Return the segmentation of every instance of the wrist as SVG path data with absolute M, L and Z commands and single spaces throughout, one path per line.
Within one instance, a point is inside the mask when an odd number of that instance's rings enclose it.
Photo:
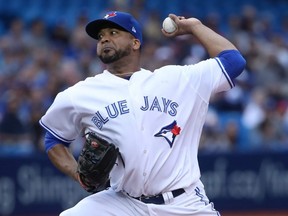
M 191 34 L 196 35 L 198 35 L 196 34 L 200 31 L 201 33 L 203 26 L 204 28 L 204 26 L 200 20 L 196 19 L 194 20 L 193 21 L 193 22 L 190 27 Z

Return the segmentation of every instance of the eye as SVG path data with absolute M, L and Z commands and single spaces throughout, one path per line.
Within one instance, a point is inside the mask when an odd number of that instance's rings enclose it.
M 97 36 L 97 39 L 100 40 L 103 38 L 103 34 L 101 33 L 100 32 Z
M 111 33 L 111 35 L 116 35 L 118 32 L 114 30 L 112 30 Z

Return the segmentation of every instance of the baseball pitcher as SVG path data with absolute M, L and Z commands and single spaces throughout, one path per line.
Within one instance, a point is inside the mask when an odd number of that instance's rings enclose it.
M 112 215 L 123 216 L 216 216 L 220 214 L 206 196 L 204 187 L 200 179 L 200 172 L 197 159 L 198 146 L 210 99 L 213 94 L 233 88 L 235 79 L 244 69 L 246 62 L 235 46 L 230 42 L 203 24 L 196 18 L 187 18 L 170 14 L 170 23 L 166 23 L 162 30 L 163 35 L 170 38 L 182 35 L 189 35 L 196 38 L 207 51 L 210 58 L 193 65 L 168 65 L 152 71 L 141 68 L 141 47 L 145 46 L 142 36 L 140 24 L 128 13 L 117 11 L 110 11 L 102 18 L 89 22 L 86 27 L 87 34 L 93 38 L 97 44 L 97 55 L 107 67 L 102 73 L 86 79 L 59 93 L 51 106 L 40 120 L 40 124 L 46 129 L 45 145 L 49 158 L 58 169 L 74 179 L 91 194 L 82 200 L 73 207 L 62 212 L 60 216 L 108 216 Z M 80 135 L 87 137 L 81 153 L 76 159 L 69 150 L 69 144 Z

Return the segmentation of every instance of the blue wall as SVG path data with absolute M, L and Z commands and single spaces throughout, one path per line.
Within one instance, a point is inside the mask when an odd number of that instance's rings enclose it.
M 199 160 L 202 173 L 202 179 L 205 185 L 207 194 L 214 203 L 217 210 L 223 211 L 265 210 L 288 210 L 288 159 L 287 154 L 258 154 L 234 154 L 212 155 L 200 155 Z M 21 215 L 21 216 L 46 214 L 44 215 L 56 215 L 61 211 L 73 205 L 88 194 L 78 186 L 78 184 L 62 174 L 52 166 L 46 155 L 36 155 L 32 157 L 18 158 L 4 157 L 0 158 L 0 215 L 11 216 Z

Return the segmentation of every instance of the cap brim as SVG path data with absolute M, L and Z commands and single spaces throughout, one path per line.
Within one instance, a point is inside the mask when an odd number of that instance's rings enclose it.
M 120 29 L 124 31 L 127 31 L 124 28 L 117 24 L 111 21 L 104 19 L 100 19 L 98 20 L 94 20 L 87 24 L 85 29 L 88 35 L 93 38 L 96 39 L 98 39 L 98 35 L 101 29 L 106 28 L 116 28 Z

